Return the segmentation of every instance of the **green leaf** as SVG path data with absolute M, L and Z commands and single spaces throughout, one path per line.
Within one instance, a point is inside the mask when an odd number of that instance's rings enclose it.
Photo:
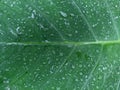
M 0 0 L 0 90 L 120 90 L 120 29 L 120 0 Z

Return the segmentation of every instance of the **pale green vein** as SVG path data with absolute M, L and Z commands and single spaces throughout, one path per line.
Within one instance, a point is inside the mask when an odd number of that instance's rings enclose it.
M 38 10 L 40 12 L 44 19 L 46 19 L 49 25 L 58 33 L 62 40 L 66 40 L 60 31 L 48 18 L 41 10 L 35 7 L 37 11 Z M 32 6 L 34 7 L 33 3 Z
M 76 47 L 75 45 L 68 55 L 63 62 L 56 71 L 55 73 L 59 72 L 63 66 L 67 63 L 68 60 L 72 55 L 76 48 Z
M 82 12 L 80 8 L 74 0 L 72 0 L 72 2 L 75 8 L 76 7 L 77 8 L 82 17 L 85 21 L 87 25 L 88 26 L 90 31 L 97 42 L 97 37 L 94 32 L 91 26 L 89 21 L 88 21 L 86 17 Z
M 111 19 L 113 23 L 113 26 L 116 32 L 116 33 L 118 40 L 120 36 L 119 35 L 119 30 L 114 19 L 114 16 L 112 10 L 111 10 L 109 5 L 107 1 L 108 0 L 105 0 L 105 1 L 107 8 L 108 12 L 109 11 Z
M 76 48 L 76 46 L 74 46 L 68 55 L 64 60 L 62 63 L 55 72 L 48 80 L 48 81 L 54 77 L 56 73 L 57 74 L 67 62 L 68 60 L 71 56 L 75 50 Z M 46 82 L 41 86 L 46 86 L 47 82 Z
M 40 11 L 41 10 L 35 7 L 34 7 L 33 3 L 32 5 L 33 7 L 40 12 L 44 19 L 46 19 L 48 23 L 58 34 L 61 38 L 62 40 L 66 40 L 60 31 L 59 29 L 58 31 L 58 29 L 47 17 L 44 13 Z M 1 3 L 4 5 L 8 7 L 9 9 L 10 7 L 13 12 L 18 12 L 12 8 L 8 5 L 4 3 Z
M 54 42 L 49 42 L 51 41 L 45 42 L 0 42 L 0 45 L 9 46 L 14 46 L 12 45 L 17 46 L 31 46 L 38 45 L 36 46 L 43 45 L 67 45 L 65 46 L 74 45 L 78 46 L 83 45 L 100 45 L 113 44 L 120 44 L 120 40 L 114 40 L 112 41 L 98 41 L 84 42 L 78 42 L 72 41 L 68 41 L 56 42 L 58 41 Z
M 95 66 L 93 68 L 88 76 L 88 80 L 87 78 L 86 80 L 81 88 L 81 90 L 85 90 L 87 85 L 88 85 L 89 82 L 92 77 L 92 75 L 95 71 L 97 67 L 99 64 L 100 60 L 102 56 L 103 47 L 102 45 L 101 49 L 98 59 L 96 62 Z
M 117 84 L 116 90 L 119 90 L 120 86 L 120 78 Z

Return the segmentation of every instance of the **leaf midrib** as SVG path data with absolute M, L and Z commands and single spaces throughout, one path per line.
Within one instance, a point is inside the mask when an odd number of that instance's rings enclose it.
M 64 46 L 74 45 L 78 46 L 83 45 L 101 45 L 114 44 L 120 44 L 120 40 L 115 40 L 111 41 L 98 41 L 86 42 L 82 42 L 68 41 L 56 42 L 58 41 L 54 42 L 56 41 L 52 42 L 48 41 L 50 42 L 0 42 L 0 45 L 4 45 L 8 46 L 13 45 L 28 46 L 32 46 L 37 45 L 37 46 L 42 45 L 62 45 L 60 46 L 66 45 Z

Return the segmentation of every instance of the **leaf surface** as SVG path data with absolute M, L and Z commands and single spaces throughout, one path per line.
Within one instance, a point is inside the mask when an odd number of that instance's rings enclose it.
M 120 39 L 120 8 L 120 0 L 0 0 L 0 62 L 0 90 L 120 90 Z

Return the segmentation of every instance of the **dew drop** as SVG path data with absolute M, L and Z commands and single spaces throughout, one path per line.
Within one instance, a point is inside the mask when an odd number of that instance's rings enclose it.
M 60 87 L 57 87 L 57 90 L 60 90 Z
M 6 87 L 5 90 L 11 90 L 10 87 Z
M 64 17 L 67 17 L 67 14 L 65 12 L 61 11 L 60 10 L 60 14 Z
M 75 16 L 72 12 L 70 15 L 70 16 L 74 17 Z

